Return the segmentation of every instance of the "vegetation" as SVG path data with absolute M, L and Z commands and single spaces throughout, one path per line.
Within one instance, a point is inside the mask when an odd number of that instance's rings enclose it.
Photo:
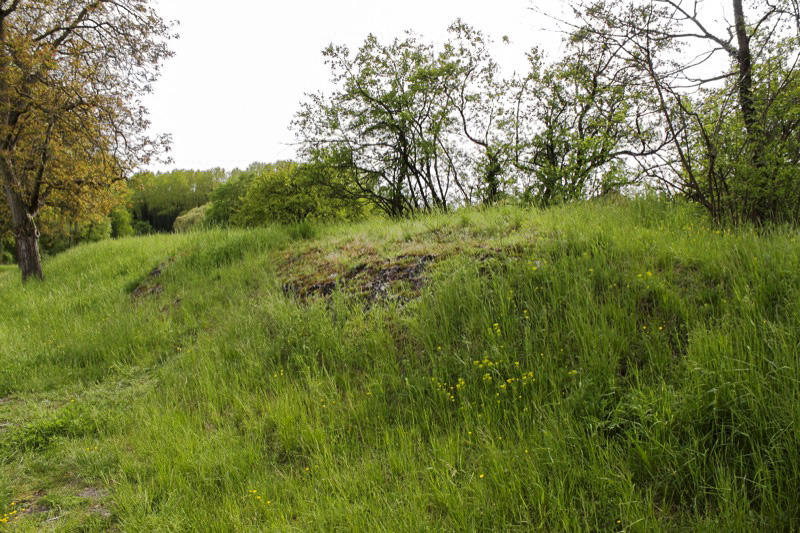
M 733 18 L 721 25 L 698 1 L 662 0 L 646 3 L 634 0 L 612 4 L 592 1 L 577 5 L 575 11 L 581 23 L 574 27 L 573 40 L 594 49 L 607 51 L 606 70 L 628 72 L 637 97 L 628 101 L 639 109 L 637 126 L 650 123 L 650 135 L 641 139 L 645 147 L 637 162 L 664 187 L 675 190 L 703 206 L 718 221 L 797 221 L 800 213 L 800 126 L 798 101 L 800 48 L 800 6 L 796 3 L 730 1 Z
M 389 223 L 379 218 L 354 225 L 276 226 L 118 239 L 78 246 L 45 262 L 45 282 L 24 285 L 12 270 L 0 270 L 0 513 L 14 531 L 61 530 L 462 530 L 735 531 L 792 530 L 800 527 L 800 449 L 796 346 L 800 343 L 800 255 L 797 230 L 720 230 L 691 205 L 654 200 L 592 202 L 534 211 L 508 207 L 433 215 Z
M 339 195 L 367 200 L 391 218 L 471 203 L 483 197 L 495 201 L 500 194 L 501 148 L 494 146 L 499 109 L 495 99 L 497 67 L 488 55 L 484 35 L 460 22 L 449 28 L 453 37 L 442 51 L 412 35 L 384 46 L 371 34 L 354 56 L 347 47 L 330 45 L 324 52 L 337 88 L 331 95 L 314 94 L 303 104 L 293 124 L 299 138 L 302 156 L 312 162 L 331 168 L 339 183 L 331 187 Z
M 146 110 L 139 105 L 138 98 L 149 90 L 163 60 L 171 55 L 165 43 L 171 37 L 170 28 L 150 7 L 148 0 L 1 0 L 0 5 L 0 176 L 14 234 L 17 259 L 23 278 L 42 277 L 38 245 L 39 234 L 35 219 L 43 207 L 53 207 L 72 219 L 105 215 L 114 207 L 113 184 L 129 175 L 139 165 L 159 150 L 166 140 L 148 138 Z
M 699 203 L 720 223 L 788 221 L 797 224 L 800 211 L 800 126 L 798 100 L 800 48 L 800 9 L 796 2 L 763 2 L 744 8 L 742 0 L 732 0 L 733 19 L 722 23 L 698 1 L 667 0 L 610 2 L 572 1 L 575 23 L 563 23 L 565 55 L 548 64 L 538 49 L 531 50 L 529 73 L 503 80 L 488 52 L 488 40 L 482 33 L 458 21 L 451 27 L 451 39 L 439 47 L 411 35 L 384 45 L 370 35 L 355 54 L 343 46 L 330 46 L 325 52 L 335 89 L 307 97 L 294 123 L 304 159 L 327 167 L 334 192 L 364 198 L 391 217 L 478 203 L 490 204 L 510 195 L 538 205 L 551 205 L 634 188 L 652 188 Z
M 155 145 L 143 138 L 144 114 L 122 105 L 144 89 L 168 53 L 169 28 L 140 0 L 80 4 L 30 0 L 0 5 L 0 24 L 6 24 L 3 70 L 8 142 L 25 137 L 32 145 L 9 146 L 4 180 L 8 204 L 0 213 L 0 261 L 18 260 L 25 278 L 38 272 L 37 215 L 46 252 L 57 252 L 74 243 L 111 236 L 172 231 L 179 216 L 181 230 L 200 224 L 246 227 L 268 224 L 355 219 L 376 211 L 392 218 L 498 203 L 550 206 L 601 196 L 654 190 L 670 198 L 687 199 L 703 207 L 717 224 L 797 222 L 800 215 L 800 81 L 800 14 L 797 2 L 775 1 L 745 7 L 741 0 L 731 0 L 733 19 L 720 22 L 699 1 L 572 1 L 573 22 L 564 22 L 564 55 L 548 61 L 537 47 L 528 53 L 530 71 L 504 77 L 491 56 L 492 41 L 478 30 L 457 19 L 444 43 L 431 43 L 412 33 L 384 44 L 371 34 L 357 51 L 333 43 L 323 52 L 332 75 L 332 90 L 310 94 L 292 122 L 298 138 L 297 162 L 255 163 L 244 171 L 194 170 L 136 174 L 128 184 L 107 188 L 109 183 L 127 176 Z M 53 4 L 73 25 L 48 30 L 49 18 L 35 15 Z M 86 64 L 77 66 L 67 60 L 84 51 L 78 43 L 84 34 L 100 36 L 90 43 Z M 124 29 L 114 39 L 103 41 L 105 16 Z M 114 55 L 120 39 L 136 44 L 128 54 Z M 75 77 L 75 96 L 58 84 Z M 108 115 L 117 129 L 93 121 Z M 92 87 L 99 91 L 95 101 L 83 96 Z M 138 75 L 130 79 L 125 68 L 132 63 Z M 122 152 L 113 144 L 129 137 Z M 107 66 L 102 60 L 107 54 L 117 58 Z
M 365 203 L 331 196 L 326 188 L 317 185 L 315 169 L 312 165 L 302 165 L 289 161 L 261 165 L 248 181 L 246 189 L 225 222 L 242 227 L 250 227 L 274 223 L 292 224 L 314 219 L 321 220 L 352 220 L 363 216 L 365 212 Z M 237 188 L 241 186 L 242 181 L 231 186 Z
M 489 52 L 492 42 L 478 30 L 456 20 L 445 43 L 430 43 L 413 34 L 385 43 L 370 35 L 356 52 L 332 44 L 324 53 L 335 88 L 308 96 L 295 117 L 298 160 L 251 164 L 248 168 L 132 173 L 168 141 L 146 138 L 146 111 L 137 104 L 167 57 L 171 30 L 144 0 L 0 0 L 0 175 L 6 200 L 0 209 L 0 531 L 80 531 L 433 530 L 456 531 L 792 531 L 800 529 L 800 358 L 800 233 L 800 13 L 797 1 L 733 2 L 732 22 L 709 22 L 699 1 L 573 1 L 574 23 L 566 23 L 565 55 L 550 61 L 535 47 L 528 55 L 530 70 L 504 79 Z
M 177 218 L 188 211 L 201 206 L 209 202 L 210 196 L 215 187 L 224 182 L 225 174 L 223 169 L 217 168 L 205 171 L 185 170 L 174 170 L 169 172 L 157 173 L 146 172 L 135 175 L 129 183 L 131 209 L 138 233 L 163 232 L 171 232 Z

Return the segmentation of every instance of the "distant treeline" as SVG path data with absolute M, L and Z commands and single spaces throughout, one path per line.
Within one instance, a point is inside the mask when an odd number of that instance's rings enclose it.
M 120 189 L 116 202 L 106 214 L 84 219 L 76 219 L 67 212 L 56 209 L 45 209 L 39 216 L 42 252 L 53 254 L 79 243 L 119 237 L 188 230 L 197 226 L 227 226 L 250 227 L 274 223 L 290 223 L 311 220 L 353 220 L 370 213 L 370 206 L 364 201 L 337 197 L 319 182 L 318 167 L 289 161 L 271 163 L 254 163 L 244 170 L 237 169 L 227 172 L 220 168 L 205 170 L 176 170 L 158 173 L 148 172 L 137 174 Z M 0 210 L 0 263 L 11 263 L 14 259 L 14 244 L 8 214 Z

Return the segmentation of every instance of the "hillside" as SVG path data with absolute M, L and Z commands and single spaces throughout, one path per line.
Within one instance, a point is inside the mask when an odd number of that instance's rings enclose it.
M 301 226 L 129 238 L 79 246 L 44 262 L 45 282 L 22 285 L 15 269 L 0 271 L 0 530 L 118 531 L 488 531 L 760 531 L 800 529 L 800 248 L 794 231 L 718 231 L 693 209 L 647 199 L 612 203 L 595 202 L 540 211 L 507 208 L 436 215 L 400 222 L 373 220 L 353 226 Z

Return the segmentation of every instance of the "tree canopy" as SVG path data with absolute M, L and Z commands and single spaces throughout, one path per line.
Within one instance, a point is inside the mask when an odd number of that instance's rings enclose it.
M 371 202 L 390 216 L 401 216 L 421 210 L 446 209 L 454 204 L 473 202 L 482 186 L 498 188 L 496 169 L 488 170 L 501 155 L 494 142 L 500 110 L 491 94 L 496 68 L 485 49 L 485 36 L 458 21 L 450 29 L 452 38 L 441 50 L 411 34 L 385 45 L 371 34 L 355 55 L 346 47 L 330 45 L 324 52 L 337 88 L 332 94 L 310 94 L 293 123 L 303 155 L 311 161 L 322 162 L 335 170 L 340 182 L 333 187 L 351 197 L 360 197 Z M 482 164 L 484 169 L 482 182 L 471 172 Z
M 166 42 L 172 37 L 171 26 L 161 19 L 146 0 L 1 0 L 0 5 L 0 176 L 12 219 L 18 259 L 23 278 L 42 276 L 38 248 L 39 231 L 34 220 L 44 206 L 55 206 L 75 212 L 94 212 L 108 208 L 101 193 L 113 182 L 130 175 L 135 167 L 155 154 L 166 144 L 166 137 L 153 138 L 147 135 L 147 112 L 138 97 L 149 91 L 163 61 L 171 55 Z
M 574 3 L 578 23 L 571 28 L 571 39 L 608 52 L 610 64 L 633 74 L 628 87 L 650 97 L 628 100 L 641 110 L 640 116 L 656 117 L 644 156 L 637 159 L 645 173 L 667 190 L 677 192 L 704 206 L 714 218 L 750 221 L 800 220 L 800 109 L 798 68 L 800 61 L 800 4 L 782 0 L 745 3 L 741 0 L 730 0 L 732 19 L 720 19 L 699 0 L 626 1 L 613 3 L 594 1 Z

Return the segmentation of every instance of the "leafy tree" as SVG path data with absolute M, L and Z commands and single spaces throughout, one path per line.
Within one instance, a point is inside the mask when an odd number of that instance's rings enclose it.
M 622 65 L 615 64 L 608 47 L 585 42 L 578 34 L 567 39 L 565 57 L 548 66 L 544 65 L 539 51 L 535 49 L 528 54 L 530 70 L 527 76 L 511 83 L 513 119 L 505 122 L 506 132 L 513 150 L 513 165 L 522 173 L 518 179 L 525 184 L 525 194 L 534 203 L 544 205 L 580 199 L 626 183 L 631 178 L 617 179 L 624 175 L 625 158 L 652 154 L 651 142 L 654 113 L 634 103 L 650 98 L 648 92 L 637 88 L 635 72 Z
M 45 206 L 41 210 L 38 216 L 38 227 L 41 233 L 40 242 L 42 249 L 47 253 L 56 254 L 80 243 L 89 242 L 96 242 L 111 237 L 112 231 L 112 223 L 110 217 L 105 215 L 97 215 L 80 218 L 75 218 L 55 207 Z
M 568 57 L 546 68 L 536 50 L 530 56 L 530 73 L 520 80 L 503 80 L 490 54 L 487 36 L 458 20 L 449 28 L 450 36 L 439 51 L 411 35 L 383 46 L 371 35 L 353 57 L 346 48 L 330 46 L 325 53 L 339 89 L 329 96 L 315 94 L 304 104 L 294 123 L 305 157 L 337 197 L 365 199 L 390 216 L 401 216 L 418 211 L 480 201 L 489 205 L 508 195 L 523 193 L 541 204 L 577 199 L 612 187 L 611 175 L 616 187 L 629 177 L 625 159 L 652 155 L 656 112 L 631 102 L 650 97 L 637 81 L 637 72 L 617 62 L 611 48 L 576 35 L 568 43 Z
M 37 230 L 39 234 L 39 247 L 44 254 L 55 254 L 80 243 L 94 241 L 111 236 L 121 236 L 132 234 L 130 223 L 131 215 L 124 205 L 127 194 L 126 181 L 114 182 L 108 189 L 87 197 L 77 206 L 70 202 L 62 202 L 57 194 L 53 195 L 47 205 L 43 206 L 37 216 Z M 13 224 L 7 203 L 0 203 L 0 247 L 4 250 L 3 255 L 7 260 L 9 256 L 13 258 L 16 248 L 14 243 Z M 126 219 L 128 230 L 124 229 Z
M 317 184 L 313 167 L 288 161 L 263 166 L 253 177 L 237 211 L 230 219 L 235 225 L 246 226 L 255 226 L 273 222 L 282 223 L 296 223 L 312 219 L 321 220 L 351 219 L 360 217 L 363 212 L 361 203 L 357 201 L 348 201 L 328 195 L 328 189 Z
M 241 207 L 243 199 L 258 171 L 266 165 L 262 163 L 253 163 L 246 170 L 242 171 L 237 169 L 231 172 L 230 176 L 224 181 L 216 186 L 209 196 L 211 204 L 205 214 L 205 219 L 212 224 L 225 226 L 232 223 L 232 219 Z
M 512 143 L 504 133 L 504 128 L 512 118 L 506 99 L 509 87 L 507 81 L 500 78 L 498 66 L 492 58 L 488 47 L 491 41 L 481 32 L 463 22 L 459 19 L 448 28 L 450 35 L 437 59 L 437 67 L 430 74 L 441 77 L 445 87 L 443 93 L 454 116 L 450 127 L 452 137 L 467 141 L 442 146 L 443 150 L 448 150 L 448 162 L 465 170 L 453 173 L 454 181 L 466 204 L 478 200 L 489 205 L 510 194 L 517 177 L 510 173 L 513 153 Z M 456 146 L 460 149 L 455 151 L 450 146 Z
M 153 155 L 166 142 L 165 138 L 153 139 L 146 137 L 146 110 L 139 104 L 138 97 L 149 90 L 163 60 L 171 55 L 166 45 L 171 29 L 144 0 L 0 0 L 0 154 L 0 176 L 13 223 L 17 256 L 23 279 L 42 276 L 38 246 L 39 231 L 34 220 L 42 208 L 57 202 L 75 212 L 95 209 L 99 192 L 106 190 L 113 181 L 123 179 L 140 163 Z
M 131 236 L 135 235 L 135 231 L 133 227 L 133 218 L 131 212 L 123 206 L 120 206 L 111 211 L 109 215 L 111 226 L 111 237 L 117 238 Z
M 798 59 L 800 55 L 800 3 L 781 0 L 743 4 L 742 0 L 730 0 L 732 20 L 720 22 L 700 1 L 658 0 L 651 2 L 632 0 L 613 4 L 599 1 L 576 4 L 575 12 L 580 22 L 573 30 L 574 37 L 611 51 L 613 62 L 637 74 L 634 86 L 655 96 L 635 103 L 659 115 L 659 134 L 650 138 L 650 154 L 636 159 L 649 176 L 660 181 L 667 190 L 675 191 L 701 204 L 717 219 L 745 219 L 758 222 L 770 220 L 800 220 L 800 174 L 798 170 Z
M 352 180 L 347 189 L 372 203 L 390 216 L 399 217 L 419 210 L 444 209 L 459 199 L 458 190 L 459 174 L 465 170 L 456 165 L 454 155 L 459 148 L 450 137 L 454 120 L 446 93 L 450 67 L 439 62 L 432 46 L 411 35 L 384 46 L 371 34 L 354 56 L 345 46 L 329 46 L 324 52 L 338 88 L 330 97 L 322 94 L 310 95 L 293 123 L 301 144 L 302 153 L 310 161 L 327 161 L 341 176 Z

